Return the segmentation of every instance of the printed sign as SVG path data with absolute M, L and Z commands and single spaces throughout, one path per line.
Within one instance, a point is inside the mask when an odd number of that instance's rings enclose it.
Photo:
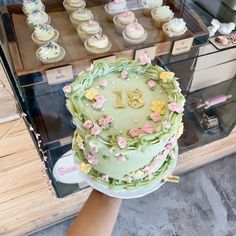
M 73 70 L 71 65 L 67 65 L 69 66 L 65 66 L 52 69 L 48 70 L 46 70 L 46 75 L 48 82 L 48 84 L 56 84 L 63 83 L 67 81 L 69 81 L 73 79 Z
M 190 38 L 179 40 L 174 42 L 174 45 L 172 51 L 172 55 L 177 55 L 188 52 L 191 49 L 193 41 L 193 37 L 191 38 Z
M 153 60 L 155 58 L 156 54 L 156 46 L 152 46 L 154 47 L 145 48 L 136 50 L 135 55 L 135 60 L 138 60 L 141 55 L 146 54 L 147 54 L 150 59 Z

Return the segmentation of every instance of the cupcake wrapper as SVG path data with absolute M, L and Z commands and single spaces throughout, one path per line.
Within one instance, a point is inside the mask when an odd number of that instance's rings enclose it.
M 88 46 L 87 39 L 84 43 L 84 45 L 87 51 L 92 54 L 102 54 L 107 52 L 111 50 L 112 45 L 110 41 L 109 42 L 108 46 L 107 47 L 102 49 Z
M 41 46 L 46 44 L 50 42 L 56 42 L 58 40 L 59 36 L 59 32 L 56 30 L 54 30 L 54 35 L 51 39 L 46 41 L 42 41 L 37 39 L 34 33 L 32 33 L 31 37 L 32 39 L 36 44 Z
M 65 50 L 62 46 L 61 49 L 61 51 L 59 56 L 55 58 L 49 59 L 44 59 L 40 58 L 38 51 L 39 49 L 36 51 L 36 55 L 37 57 L 42 63 L 47 64 L 55 63 L 63 60 L 65 56 Z
M 86 3 L 84 2 L 83 6 L 79 7 L 74 7 L 70 6 L 65 2 L 67 1 L 63 1 L 63 5 L 66 11 L 69 15 L 73 12 L 80 9 L 84 9 L 86 7 Z
M 148 35 L 146 31 L 145 32 L 145 33 L 142 38 L 138 39 L 133 39 L 128 37 L 126 34 L 125 29 L 122 34 L 125 41 L 127 45 L 135 45 L 143 43 L 147 38 Z

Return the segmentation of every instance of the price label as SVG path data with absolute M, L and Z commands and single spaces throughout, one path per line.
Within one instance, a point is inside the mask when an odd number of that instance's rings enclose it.
M 141 55 L 146 54 L 147 54 L 150 59 L 153 60 L 155 58 L 156 54 L 156 48 L 158 47 L 154 46 L 152 47 L 150 47 L 136 50 L 135 55 L 135 60 L 138 60 Z
M 174 42 L 174 45 L 172 51 L 172 55 L 177 55 L 188 52 L 191 49 L 193 41 L 193 37 L 191 38 L 190 38 L 179 40 Z
M 73 70 L 71 65 L 67 65 L 69 66 L 65 66 L 52 69 L 48 70 L 46 70 L 46 76 L 49 84 L 53 85 L 54 84 L 65 83 L 63 82 L 69 81 L 73 79 Z

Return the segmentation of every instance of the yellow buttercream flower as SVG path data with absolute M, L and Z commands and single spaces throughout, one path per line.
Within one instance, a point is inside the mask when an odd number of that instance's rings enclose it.
M 165 107 L 165 103 L 162 101 L 154 100 L 156 101 L 152 101 L 151 106 L 151 110 L 156 113 L 160 115 L 165 115 L 166 111 Z
M 90 164 L 85 164 L 87 163 L 82 162 L 80 166 L 81 173 L 82 172 L 86 174 L 89 173 L 92 167 Z
M 98 97 L 99 93 L 95 88 L 91 88 L 86 90 L 85 91 L 85 97 L 89 100 L 94 100 L 97 95 Z
M 163 72 L 161 72 L 160 75 L 160 79 L 165 83 L 169 80 L 173 78 L 175 74 L 176 73 L 165 71 Z
M 83 143 L 83 140 L 81 136 L 79 135 L 81 134 L 77 134 L 76 139 L 77 144 L 79 145 Z

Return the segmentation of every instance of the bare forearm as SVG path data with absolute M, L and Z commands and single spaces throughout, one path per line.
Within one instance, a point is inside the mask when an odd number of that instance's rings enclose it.
M 113 198 L 105 195 L 95 190 L 93 190 L 85 204 L 77 217 L 73 223 L 71 228 L 67 234 L 67 236 L 110 236 L 112 232 L 119 210 L 121 203 L 121 199 Z

